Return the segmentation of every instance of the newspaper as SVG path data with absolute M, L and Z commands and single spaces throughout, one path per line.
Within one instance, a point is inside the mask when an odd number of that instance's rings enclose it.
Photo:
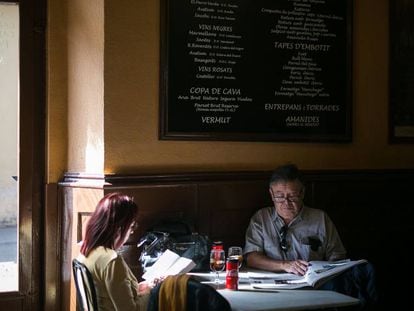
M 250 284 L 253 289 L 294 289 L 308 287 L 317 288 L 337 275 L 349 269 L 354 266 L 368 262 L 364 259 L 358 260 L 353 260 L 345 259 L 347 260 L 335 261 L 311 261 L 305 276 L 299 276 L 287 273 L 278 273 L 262 272 L 256 271 L 247 273 L 249 278 Z

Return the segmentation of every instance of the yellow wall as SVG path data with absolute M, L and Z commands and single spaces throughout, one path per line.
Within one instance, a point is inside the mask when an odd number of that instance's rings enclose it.
M 67 34 L 67 15 L 66 0 L 53 0 L 48 2 L 47 52 L 47 124 L 46 129 L 47 159 L 46 168 L 47 172 L 46 176 L 49 182 L 54 182 L 58 181 L 67 169 L 67 135 L 68 131 L 67 118 L 67 48 L 66 44 Z
M 102 172 L 104 167 L 103 156 L 103 143 L 104 83 L 102 74 L 104 66 L 104 0 L 85 1 L 81 0 L 70 0 L 67 13 L 68 23 L 67 47 L 68 81 L 68 156 L 69 170 L 77 172 L 96 173 Z
M 239 170 L 272 169 L 277 165 L 288 161 L 297 163 L 303 169 L 414 168 L 414 148 L 413 144 L 389 145 L 388 140 L 388 0 L 354 1 L 353 76 L 353 142 L 348 144 L 330 143 L 229 142 L 181 141 L 158 141 L 159 108 L 159 17 L 160 1 L 148 0 L 90 1 L 96 3 L 104 3 L 104 52 L 93 45 L 92 50 L 85 50 L 85 41 L 79 49 L 91 59 L 104 57 L 101 75 L 103 80 L 103 113 L 98 103 L 83 109 L 88 96 L 81 84 L 72 89 L 70 81 L 78 70 L 84 70 L 81 62 L 76 63 L 69 51 L 68 44 L 57 44 L 62 40 L 56 29 L 74 35 L 73 28 L 77 18 L 71 17 L 65 25 L 64 18 L 56 18 L 62 14 L 62 8 L 68 1 L 73 6 L 81 6 L 81 1 L 51 0 L 49 6 L 49 91 L 48 174 L 49 182 L 57 181 L 65 171 L 82 172 L 86 171 L 99 172 L 99 166 L 91 170 L 84 157 L 88 134 L 85 123 L 89 120 L 99 128 L 100 117 L 104 128 L 103 132 L 96 131 L 96 136 L 102 135 L 104 146 L 98 147 L 97 161 L 104 161 L 103 167 L 106 173 L 136 173 L 219 170 Z M 64 121 L 66 105 L 57 94 L 69 92 L 67 103 L 75 116 L 84 115 L 83 119 L 66 122 L 55 122 L 53 118 Z M 93 88 L 99 88 L 101 76 L 95 71 L 91 80 L 83 79 L 82 83 L 90 82 Z M 56 72 L 65 71 L 65 64 L 69 64 L 69 84 Z M 94 93 L 94 101 L 99 102 L 99 93 Z M 72 38 L 67 42 L 77 42 L 83 38 Z M 68 160 L 62 151 L 67 149 L 70 155 Z M 100 15 L 96 13 L 89 16 L 100 19 Z M 87 24 L 101 25 L 101 20 Z M 63 129 L 68 126 L 68 135 Z M 53 133 L 62 133 L 57 138 Z M 86 10 L 93 10 L 93 4 Z

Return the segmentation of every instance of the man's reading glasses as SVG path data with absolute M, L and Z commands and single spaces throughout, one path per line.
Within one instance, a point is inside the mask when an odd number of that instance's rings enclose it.
M 273 197 L 275 202 L 278 203 L 283 203 L 287 201 L 287 202 L 294 203 L 298 203 L 300 202 L 302 198 L 299 196 L 287 196 L 289 197 L 279 196 L 277 195 Z

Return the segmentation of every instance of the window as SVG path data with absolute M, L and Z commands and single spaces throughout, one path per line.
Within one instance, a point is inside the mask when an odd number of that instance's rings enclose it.
M 1 206 L 0 213 L 0 292 L 7 291 L 17 291 L 18 289 L 18 214 L 18 149 L 19 143 L 18 139 L 19 117 L 19 6 L 15 3 L 0 3 L 0 116 L 0 139 L 2 151 L 0 155 L 0 202 Z

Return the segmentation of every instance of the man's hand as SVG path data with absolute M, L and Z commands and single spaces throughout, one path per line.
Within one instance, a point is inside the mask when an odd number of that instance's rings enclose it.
M 276 260 L 266 256 L 262 253 L 258 252 L 252 252 L 248 254 L 247 259 L 248 266 L 258 269 L 269 271 L 278 272 L 282 272 L 280 271 L 291 273 L 302 276 L 306 273 L 309 263 L 304 260 Z
M 283 265 L 283 267 L 286 272 L 295 274 L 301 276 L 303 276 L 306 272 L 308 268 L 309 264 L 307 261 L 301 260 L 294 260 L 292 261 L 285 261 Z

